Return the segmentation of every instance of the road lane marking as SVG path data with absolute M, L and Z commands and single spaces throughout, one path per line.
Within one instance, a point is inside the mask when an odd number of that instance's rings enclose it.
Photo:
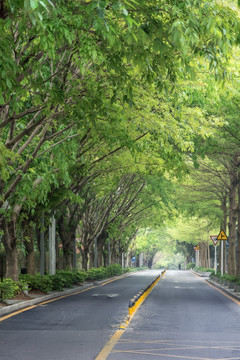
M 122 357 L 126 357 L 126 353 L 132 354 L 141 355 L 141 357 L 148 359 L 148 356 L 157 356 L 162 358 L 160 359 L 171 358 L 177 359 L 196 360 L 240 360 L 239 356 L 234 357 L 232 351 L 239 353 L 240 346 L 238 342 L 228 341 L 224 341 L 218 346 L 219 341 L 197 340 L 141 340 L 137 340 L 119 339 L 119 346 L 124 345 L 137 345 L 139 344 L 152 345 L 155 347 L 151 347 L 142 349 L 131 349 L 127 350 L 115 349 L 112 350 L 112 354 L 121 354 L 122 352 Z M 207 356 L 202 355 L 200 358 L 198 354 L 192 354 L 189 352 L 199 352 L 199 350 L 203 351 L 210 350 L 214 352 L 210 357 L 206 354 Z M 219 352 L 221 349 L 221 357 L 217 357 L 216 350 Z M 188 352 L 188 356 L 184 355 L 181 355 L 181 351 Z M 163 351 L 167 351 L 169 353 L 163 353 Z M 225 357 L 223 357 L 223 352 L 225 353 Z M 155 345 L 159 345 L 158 349 Z M 231 353 L 232 357 L 228 357 Z M 177 351 L 177 354 L 172 353 Z
M 97 287 L 98 286 L 93 286 L 86 289 L 81 290 L 73 293 L 64 295 L 56 298 L 47 300 L 42 302 L 35 305 L 30 306 L 14 312 L 4 316 L 0 318 L 0 322 L 14 316 L 19 314 L 37 307 L 39 307 L 46 304 L 62 299 L 67 297 L 85 292 L 91 289 L 93 289 Z
M 222 294 L 226 297 L 233 301 L 238 305 L 240 306 L 240 301 L 236 299 L 232 296 L 227 294 L 223 291 L 217 287 L 212 284 L 211 284 L 208 282 L 207 282 L 204 280 L 198 275 L 194 273 L 191 273 L 194 275 L 199 278 L 206 284 L 216 290 Z
M 95 297 L 100 297 L 98 296 L 102 297 L 100 296 L 105 297 L 103 296 L 107 297 L 112 298 L 120 296 L 118 293 L 103 294 L 101 293 L 95 293 L 90 296 Z
M 102 350 L 95 359 L 96 360 L 103 360 L 107 359 L 108 356 L 124 332 L 123 330 L 117 330 L 108 342 L 104 347 Z
M 140 351 L 122 350 L 113 350 L 112 353 L 125 353 L 143 355 L 160 356 L 174 358 L 184 359 L 201 360 L 212 360 L 214 359 L 203 357 L 193 357 L 177 355 L 173 355 L 161 353 L 142 352 Z M 224 360 L 231 360 L 229 359 L 222 359 Z M 235 358 L 236 360 L 240 358 Z M 222 360 L 221 359 L 217 359 L 220 360 Z M 97 360 L 99 359 L 94 359 Z M 101 360 L 100 358 L 99 360 Z
M 215 340 L 174 340 L 176 339 L 170 340 L 146 340 L 140 339 L 142 340 L 136 340 L 122 339 L 121 342 L 140 343 L 144 343 L 149 344 L 147 343 L 153 344 L 158 343 L 160 344 L 165 343 L 169 344 L 170 343 L 176 344 L 177 343 L 215 343 L 219 344 L 219 340 L 213 341 Z M 224 341 L 221 343 L 230 344 L 237 344 L 234 346 L 240 346 L 239 342 L 233 341 Z M 228 346 L 230 346 L 229 344 Z
M 135 311 L 131 316 L 128 316 L 128 318 L 127 323 L 123 324 L 120 324 L 120 330 L 117 330 L 98 355 L 95 359 L 96 360 L 106 360 L 109 355 L 114 347 L 118 342 L 120 338 L 123 334 L 125 332 L 126 328 L 132 320 L 138 310 L 147 298 L 153 289 L 157 284 L 157 282 L 147 295 L 139 305 Z
M 179 355 L 175 355 L 160 353 L 152 353 L 148 351 L 142 350 L 144 351 L 138 350 L 113 350 L 112 353 L 121 354 L 119 353 L 127 354 L 127 353 L 131 354 L 144 355 L 159 356 L 167 358 L 183 359 L 200 360 L 240 360 L 240 357 L 222 358 L 218 358 L 200 357 L 193 356 Z M 161 350 L 163 349 L 158 349 Z
M 68 294 L 54 298 L 54 299 L 47 300 L 37 304 L 30 306 L 27 307 L 20 310 L 18 310 L 4 316 L 0 317 L 0 322 L 1 322 L 7 319 L 24 312 L 49 303 L 71 296 L 82 293 L 95 288 L 99 286 L 103 286 L 110 283 L 121 279 L 130 276 L 134 274 L 127 274 L 127 276 L 124 275 L 120 277 L 113 279 L 112 279 L 101 284 L 89 287 L 89 288 L 74 292 L 75 293 Z

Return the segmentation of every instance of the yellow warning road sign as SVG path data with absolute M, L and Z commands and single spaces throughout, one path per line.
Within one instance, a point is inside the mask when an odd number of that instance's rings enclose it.
M 224 240 L 228 240 L 228 238 L 225 233 L 224 230 L 221 230 L 218 236 L 217 235 L 217 240 L 221 240 L 219 241 Z

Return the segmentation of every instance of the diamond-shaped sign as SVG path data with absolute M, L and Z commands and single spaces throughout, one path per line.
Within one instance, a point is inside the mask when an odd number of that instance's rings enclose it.
M 228 238 L 225 233 L 224 230 L 221 230 L 218 236 L 217 235 L 217 240 L 221 240 L 220 241 L 224 240 L 228 240 Z

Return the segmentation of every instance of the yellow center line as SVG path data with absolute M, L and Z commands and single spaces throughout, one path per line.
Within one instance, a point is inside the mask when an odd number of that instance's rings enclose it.
M 122 336 L 126 329 L 126 327 L 124 327 L 120 329 L 122 330 L 117 330 L 108 342 L 103 348 L 96 358 L 94 359 L 97 360 L 106 360 L 108 356 L 112 351 L 112 350 L 114 347 L 118 342 L 121 336 Z M 139 305 L 135 311 L 131 316 L 129 316 L 128 324 L 127 327 L 132 320 L 138 310 L 152 290 L 154 288 L 152 288 L 150 292 L 148 294 Z M 155 286 L 157 283 L 154 285 Z
M 124 332 L 123 330 L 117 330 L 111 338 L 98 355 L 95 359 L 96 360 L 105 360 L 109 354 L 112 350 L 113 348 L 117 343 L 120 338 Z

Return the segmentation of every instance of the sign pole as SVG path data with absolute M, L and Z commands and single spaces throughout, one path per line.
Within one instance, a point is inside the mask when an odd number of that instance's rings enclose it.
M 224 260 L 223 253 L 223 247 L 224 249 L 223 242 L 224 240 L 228 240 L 228 238 L 223 229 L 222 229 L 217 237 L 218 238 L 216 239 L 221 241 L 221 276 L 223 276 L 223 260 L 224 262 L 223 258 Z
M 217 274 L 217 248 L 218 247 L 214 246 L 214 261 L 215 275 Z
M 223 241 L 221 241 L 221 276 L 223 276 Z
M 215 276 L 217 272 L 217 256 L 216 247 L 218 242 L 217 237 L 218 236 L 210 236 L 211 239 L 215 247 L 214 258 L 214 262 Z

